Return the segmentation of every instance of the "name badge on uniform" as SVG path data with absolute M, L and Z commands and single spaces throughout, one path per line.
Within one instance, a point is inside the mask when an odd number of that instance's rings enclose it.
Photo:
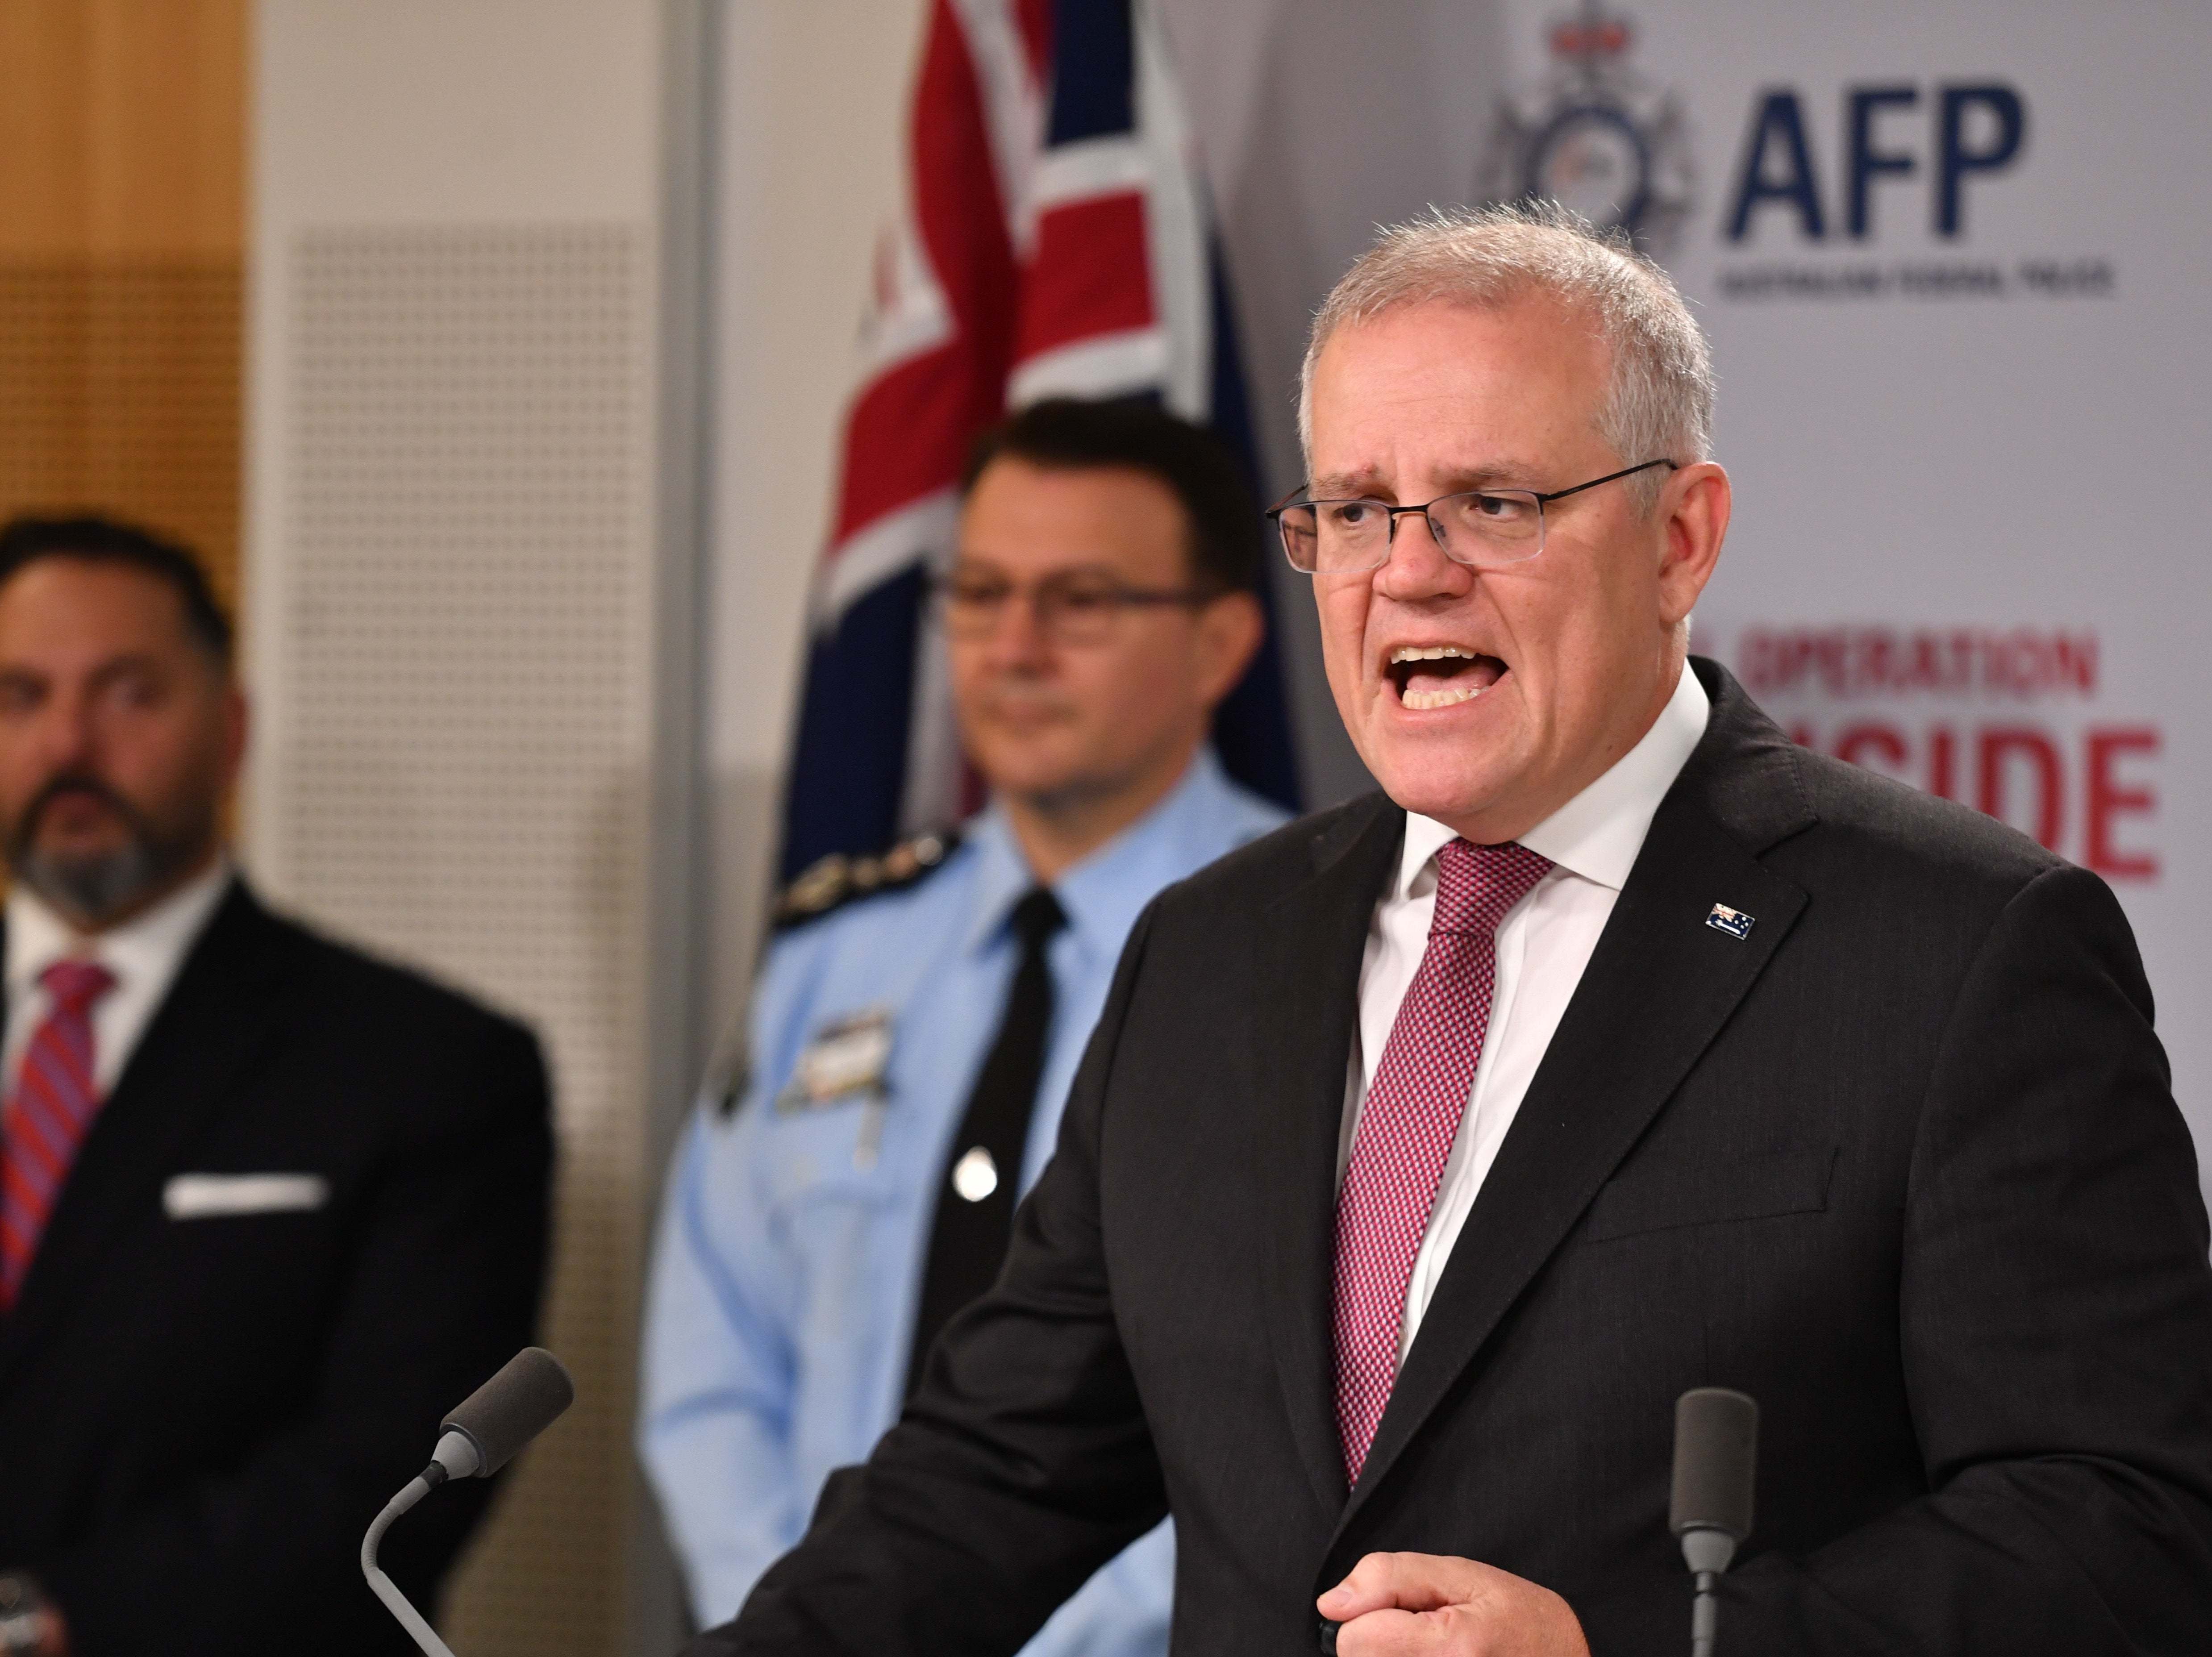
M 799 1053 L 790 1079 L 775 1100 L 778 1109 L 786 1114 L 817 1109 L 855 1095 L 880 1099 L 887 1090 L 885 1078 L 892 1047 L 892 1016 L 889 1008 L 872 1008 L 840 1018 L 821 1027 Z

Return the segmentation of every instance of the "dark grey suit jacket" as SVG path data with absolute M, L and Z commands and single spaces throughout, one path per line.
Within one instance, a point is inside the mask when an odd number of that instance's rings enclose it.
M 1987 818 L 1793 747 L 1718 667 L 1695 665 L 1716 701 L 1708 732 L 1669 794 L 1444 1272 L 1355 1489 L 1345 1489 L 1330 1400 L 1333 1178 L 1364 935 L 1401 840 L 1403 814 L 1376 797 L 1299 822 L 1167 891 L 1139 925 L 998 1288 L 948 1328 L 920 1395 L 867 1465 L 834 1479 L 808 1536 L 702 1653 L 1012 1653 L 1091 1569 L 1171 1508 L 1180 1544 L 1175 1647 L 1206 1657 L 1312 1651 L 1316 1596 L 1371 1549 L 1470 1556 L 1558 1588 L 1578 1611 L 1597 1657 L 1683 1649 L 1691 1588 L 1666 1525 L 1673 1399 L 1699 1384 L 1741 1387 L 1764 1405 L 1757 1531 L 1726 1583 L 1723 1640 L 1733 1652 L 2052 1654 L 2212 1651 L 2212 1292 L 2206 1217 L 2130 931 L 2105 885 Z M 1742 940 L 1705 924 L 1716 902 L 1756 918 Z
M 238 882 L 207 923 L 89 1132 L 11 1314 L 0 1318 L 0 1563 L 41 1575 L 70 1618 L 76 1657 L 234 1657 L 413 1652 L 413 1645 L 367 1588 L 357 1563 L 361 1534 L 389 1497 L 428 1461 L 441 1417 L 531 1338 L 544 1266 L 551 1150 L 546 1077 L 535 1039 L 508 1019 L 270 913 Z M 491 1491 L 474 1479 L 442 1491 L 396 1527 L 383 1553 L 390 1574 L 426 1606 Z M 165 1211 L 164 1188 L 176 1174 L 274 1173 L 319 1175 L 329 1199 L 313 1210 L 176 1219 Z

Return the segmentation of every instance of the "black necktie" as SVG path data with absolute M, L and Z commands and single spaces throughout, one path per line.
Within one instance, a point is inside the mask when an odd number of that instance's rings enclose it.
M 1010 925 L 1022 950 L 997 1031 L 971 1094 L 939 1181 L 907 1378 L 907 1396 L 914 1394 L 932 1343 L 951 1317 L 994 1284 L 1009 1243 L 1017 1192 L 1043 1065 L 1054 998 L 1047 952 L 1051 939 L 1066 923 L 1066 914 L 1048 889 L 1032 889 L 1014 907 Z

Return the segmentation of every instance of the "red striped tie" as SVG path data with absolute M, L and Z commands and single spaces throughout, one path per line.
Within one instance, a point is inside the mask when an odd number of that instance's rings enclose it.
M 65 960 L 51 966 L 40 976 L 52 1005 L 26 1048 L 17 1083 L 0 1127 L 0 1309 L 11 1311 L 55 1204 L 101 1101 L 96 1088 L 92 1007 L 117 982 L 112 973 L 97 963 Z
M 1395 1381 L 1407 1292 L 1444 1167 L 1470 1094 L 1486 1035 L 1495 980 L 1495 928 L 1553 865 L 1516 843 L 1480 847 L 1456 838 L 1440 849 L 1435 912 L 1422 962 L 1405 995 L 1360 1114 L 1357 1137 L 1337 1203 L 1334 1316 L 1337 1414 L 1347 1478 L 1355 1485 Z

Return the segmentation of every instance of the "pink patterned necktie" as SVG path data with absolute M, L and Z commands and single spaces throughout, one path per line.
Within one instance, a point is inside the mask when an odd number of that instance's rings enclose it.
M 1355 1144 L 1338 1199 L 1334 1269 L 1334 1330 L 1337 1416 L 1347 1479 L 1355 1485 L 1395 1380 L 1406 1299 L 1410 1278 L 1482 1053 L 1495 982 L 1497 926 L 1553 865 L 1549 860 L 1515 843 L 1481 847 L 1455 838 L 1440 849 L 1435 911 L 1423 960 L 1406 994 L 1361 1111 Z
M 112 973 L 97 963 L 67 960 L 46 968 L 40 980 L 49 994 L 51 1007 L 26 1047 L 17 1083 L 0 1126 L 0 1310 L 12 1310 L 56 1201 L 101 1102 L 96 1088 L 92 1007 L 117 983 Z

